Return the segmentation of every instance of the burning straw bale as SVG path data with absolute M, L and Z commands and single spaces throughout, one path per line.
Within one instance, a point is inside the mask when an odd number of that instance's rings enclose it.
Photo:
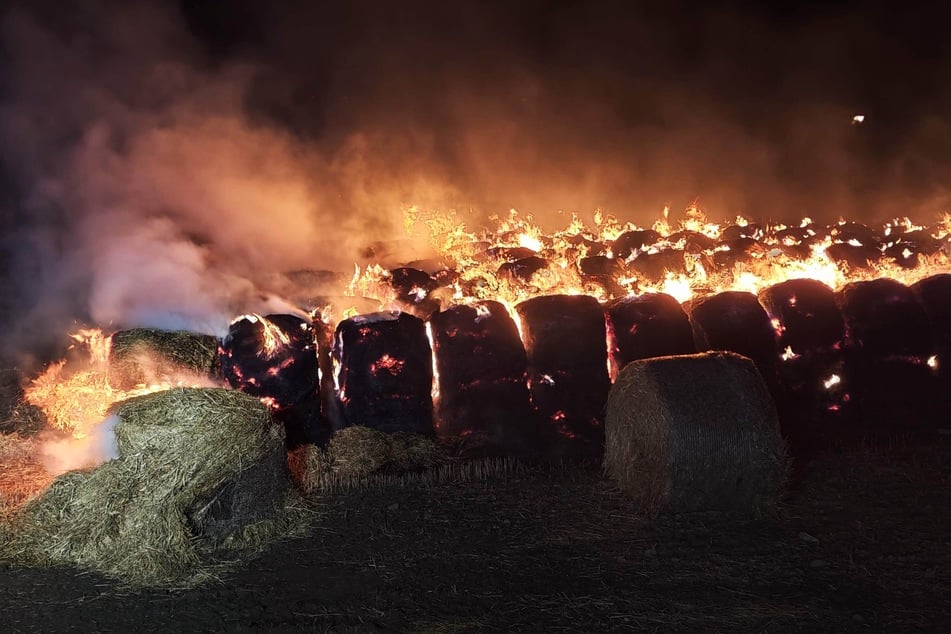
M 787 464 L 776 411 L 762 378 L 751 361 L 734 353 L 716 352 L 633 361 L 620 374 L 607 402 L 605 471 L 648 512 L 681 512 L 714 510 L 761 515 L 770 511 L 777 503 L 782 490 Z
M 110 385 L 116 389 L 129 390 L 137 386 L 168 382 L 183 374 L 206 376 L 214 375 L 217 365 L 218 340 L 214 336 L 182 331 L 168 331 L 146 328 L 136 328 L 117 332 L 111 338 L 108 376 Z
M 44 495 L 27 505 L 14 521 L 11 538 L 1 553 L 15 562 L 28 564 L 73 565 L 112 577 L 131 586 L 189 585 L 213 578 L 214 570 L 260 549 L 270 541 L 303 526 L 307 509 L 291 487 L 281 428 L 273 423 L 266 407 L 252 397 L 230 390 L 182 388 L 134 398 L 115 405 L 114 412 L 120 419 L 115 428 L 118 457 L 91 471 L 72 471 L 56 479 Z

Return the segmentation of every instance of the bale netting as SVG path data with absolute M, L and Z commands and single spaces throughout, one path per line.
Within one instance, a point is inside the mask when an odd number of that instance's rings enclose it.
M 620 374 L 608 397 L 606 424 L 605 471 L 648 512 L 723 511 L 761 516 L 771 511 L 778 502 L 786 475 L 787 459 L 774 404 L 755 365 L 746 358 L 728 351 L 648 359 L 631 362 Z
M 136 328 L 117 332 L 111 336 L 108 370 L 108 379 L 111 386 L 121 390 L 129 390 L 139 385 L 169 382 L 182 375 L 214 376 L 218 371 L 218 340 L 215 336 L 183 331 L 169 331 L 147 328 Z
M 55 480 L 45 494 L 28 504 L 13 522 L 12 537 L 0 552 L 13 561 L 28 565 L 72 565 L 108 576 L 130 586 L 190 586 L 214 578 L 221 568 L 262 550 L 271 540 L 299 532 L 305 526 L 309 509 L 293 488 L 288 469 L 282 429 L 273 422 L 267 408 L 252 396 L 224 389 L 181 388 L 134 398 L 114 406 L 117 457 L 90 471 L 72 471 Z

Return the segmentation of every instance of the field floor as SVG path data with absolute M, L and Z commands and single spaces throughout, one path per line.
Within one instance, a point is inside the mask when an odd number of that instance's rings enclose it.
M 475 482 L 383 488 L 328 494 L 317 500 L 320 516 L 308 537 L 284 542 L 214 584 L 187 591 L 126 592 L 107 580 L 70 570 L 0 569 L 0 623 L 4 632 L 260 631 L 294 629 L 335 632 L 595 631 L 951 631 L 951 438 L 940 436 L 916 441 L 899 441 L 823 454 L 801 465 L 787 502 L 776 518 L 752 521 L 707 514 L 644 518 L 595 468 L 565 467 L 534 469 Z

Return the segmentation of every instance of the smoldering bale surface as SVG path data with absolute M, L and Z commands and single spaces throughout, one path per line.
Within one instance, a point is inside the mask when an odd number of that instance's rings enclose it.
M 730 524 L 714 515 L 686 515 L 646 521 L 595 470 L 570 469 L 547 475 L 532 473 L 508 481 L 346 493 L 323 498 L 325 516 L 308 538 L 284 543 L 219 584 L 183 593 L 119 593 L 106 580 L 65 570 L 3 570 L 0 576 L 0 619 L 9 631 L 36 632 L 74 628 L 81 631 L 256 630 L 277 627 L 355 632 L 504 630 L 598 631 L 630 629 L 764 631 L 940 630 L 951 621 L 951 552 L 946 529 L 951 507 L 951 441 L 931 442 L 825 456 L 806 466 L 782 519 Z

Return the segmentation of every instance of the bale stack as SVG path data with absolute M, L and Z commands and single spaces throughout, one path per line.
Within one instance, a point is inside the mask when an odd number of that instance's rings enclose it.
M 890 278 L 846 284 L 836 295 L 846 326 L 845 365 L 856 420 L 869 429 L 889 431 L 912 431 L 926 429 L 935 423 L 938 413 L 931 410 L 936 390 L 936 381 L 927 360 L 936 353 L 928 316 L 912 289 Z
M 218 340 L 214 336 L 182 331 L 169 331 L 147 328 L 136 328 L 117 332 L 111 336 L 108 369 L 108 381 L 112 387 L 121 390 L 131 390 L 137 386 L 167 383 L 174 383 L 183 376 L 206 377 L 216 376 L 220 367 L 218 361 Z
M 674 297 L 660 293 L 649 293 L 639 296 L 617 300 L 608 304 L 606 312 L 610 347 L 612 355 L 612 379 L 616 378 L 618 372 L 629 363 L 636 360 L 655 357 L 696 353 L 692 331 L 687 315 Z
M 843 318 L 835 300 L 835 292 L 820 282 L 809 279 L 796 279 L 779 283 L 762 290 L 758 296 L 776 328 L 779 348 L 782 352 L 779 367 L 781 390 L 779 405 L 784 434 L 794 450 L 805 449 L 827 435 L 836 436 L 841 430 L 843 408 L 847 405 L 842 353 L 845 335 Z
M 307 514 L 290 482 L 282 431 L 259 400 L 235 391 L 220 389 L 180 388 L 131 399 L 114 406 L 117 458 L 91 471 L 72 471 L 58 478 L 43 496 L 27 505 L 15 522 L 13 533 L 2 554 L 25 564 L 73 565 L 112 577 L 132 586 L 188 585 L 210 579 L 220 566 L 256 552 L 269 542 L 302 527 Z
M 459 453 L 465 455 L 505 455 L 530 453 L 539 450 L 546 442 L 532 410 L 527 385 L 527 358 L 515 323 L 501 302 L 485 301 L 469 305 L 457 305 L 436 314 L 430 320 L 438 384 L 437 429 L 440 436 L 457 442 Z
M 735 352 L 752 360 L 756 365 L 772 394 L 777 394 L 779 390 L 778 371 L 778 354 L 775 331 L 768 315 L 753 294 L 740 291 L 729 291 L 689 301 L 684 306 L 690 321 L 697 349 L 701 351 L 718 350 Z
M 569 453 L 600 454 L 603 447 L 603 410 L 610 384 L 607 367 L 606 327 L 602 308 L 595 298 L 578 295 L 553 295 L 534 298 L 518 304 L 515 309 L 522 321 L 522 334 L 528 359 L 529 386 L 533 403 L 543 420 L 556 434 L 561 448 Z
M 333 421 L 335 429 L 357 425 L 386 432 L 406 431 L 430 436 L 434 434 L 432 393 L 433 372 L 431 350 L 423 321 L 404 312 L 382 312 L 345 319 L 337 326 L 332 354 L 336 370 L 337 399 L 340 419 Z
M 245 315 L 233 321 L 226 336 L 221 343 L 219 351 L 224 378 L 234 388 L 262 399 L 271 407 L 276 418 L 285 425 L 288 444 L 293 447 L 303 443 L 324 442 L 329 436 L 329 426 L 321 415 L 318 362 L 315 333 L 311 323 L 295 315 L 272 314 L 267 316 Z
M 606 424 L 605 471 L 648 512 L 723 511 L 760 516 L 773 510 L 781 495 L 787 463 L 775 408 L 763 381 L 751 360 L 726 351 L 632 361 L 621 373 L 608 398 Z

